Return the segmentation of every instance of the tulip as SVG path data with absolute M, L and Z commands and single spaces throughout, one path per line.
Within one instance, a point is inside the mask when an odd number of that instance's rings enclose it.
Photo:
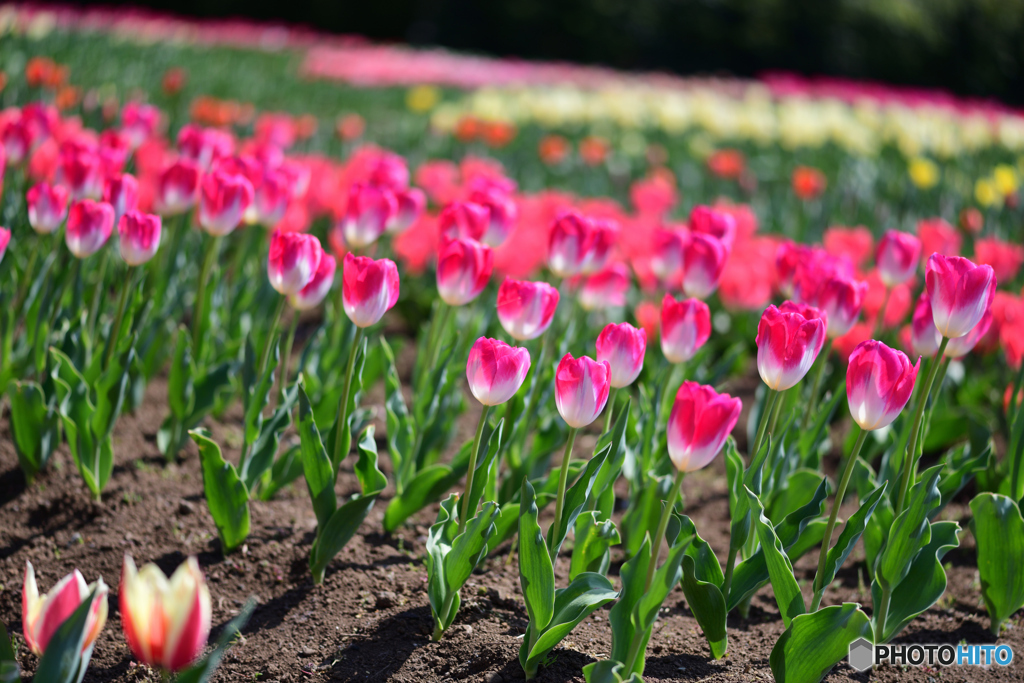
M 392 190 L 377 186 L 357 183 L 350 187 L 345 215 L 339 227 L 344 243 L 351 249 L 362 249 L 374 243 L 385 231 L 388 224 L 398 212 L 397 200 Z
M 603 270 L 611 255 L 611 251 L 618 237 L 619 227 L 614 221 L 606 219 L 596 218 L 591 220 L 590 232 L 586 241 L 580 268 L 580 272 L 584 274 L 593 274 Z
M 484 243 L 496 248 L 505 243 L 515 226 L 518 218 L 518 208 L 515 201 L 509 193 L 496 186 L 475 189 L 470 195 L 470 201 L 484 207 L 488 210 L 488 220 L 486 229 L 481 239 Z
M 287 296 L 297 294 L 310 282 L 316 273 L 323 254 L 323 250 L 318 239 L 313 235 L 275 230 L 271 237 L 268 261 L 268 276 L 272 287 L 282 295 Z
M 135 177 L 129 174 L 122 174 L 109 177 L 105 182 L 103 194 L 103 201 L 111 205 L 115 211 L 115 224 L 119 224 L 122 216 L 137 209 L 138 205 L 139 185 Z
M 221 237 L 233 232 L 241 223 L 254 198 L 254 191 L 252 183 L 242 175 L 229 174 L 220 170 L 205 176 L 202 180 L 199 207 L 199 224 L 212 236 Z
M 28 156 L 32 150 L 33 138 L 30 122 L 22 115 L 4 124 L 0 124 L 0 138 L 6 159 L 12 166 L 19 166 Z
M 475 299 L 487 285 L 493 268 L 493 253 L 490 247 L 473 240 L 463 239 L 446 240 L 442 238 L 442 244 L 439 250 L 436 275 L 438 289 L 441 299 L 450 306 L 461 306 Z
M 402 191 L 408 187 L 410 174 L 405 160 L 401 155 L 388 151 L 383 151 L 378 154 L 369 178 L 371 183 L 377 186 L 387 188 L 395 192 Z
M 691 211 L 689 218 L 689 228 L 691 232 L 707 234 L 719 239 L 725 247 L 727 251 L 731 251 L 736 236 L 737 226 L 735 217 L 728 213 L 705 205 L 697 205 Z
M 68 249 L 79 259 L 83 259 L 97 252 L 106 243 L 112 232 L 114 223 L 114 209 L 108 204 L 88 199 L 84 199 L 73 204 L 69 210 L 65 238 Z
M 292 180 L 287 174 L 279 170 L 267 170 L 262 175 L 259 185 L 255 188 L 254 199 L 252 207 L 255 211 L 255 221 L 266 227 L 273 228 L 279 224 L 287 211 L 289 203 L 293 195 Z
M 87 198 L 92 199 L 101 199 L 103 189 L 103 176 L 100 157 L 95 148 L 88 145 L 76 142 L 66 142 L 61 147 L 59 159 L 58 176 L 62 183 L 67 186 L 73 199 L 78 200 Z
M 883 282 L 888 289 L 910 280 L 916 272 L 922 248 L 920 239 L 911 234 L 892 230 L 888 230 L 883 236 L 878 244 L 875 258 L 878 271 Z
M 11 231 L 6 228 L 0 227 L 0 262 L 2 262 L 11 238 Z
M 972 351 L 975 347 L 985 336 L 988 333 L 993 321 L 993 316 L 991 310 L 985 312 L 982 318 L 974 328 L 964 336 L 950 339 L 944 353 L 945 357 L 953 359 L 958 359 L 962 358 Z
M 738 420 L 742 406 L 742 401 L 727 394 L 718 394 L 713 388 L 690 381 L 685 381 L 677 392 L 667 426 L 667 440 L 670 458 L 676 469 L 682 472 L 692 472 L 707 466 L 719 452 Z
M 922 244 L 922 258 L 928 260 L 932 254 L 937 253 L 947 256 L 954 256 L 959 254 L 961 248 L 962 238 L 955 228 L 942 218 L 922 219 L 917 224 L 918 235 Z
M 948 257 L 934 253 L 929 259 L 926 269 L 926 291 L 931 302 L 935 326 L 943 336 L 948 339 L 964 336 L 974 328 L 991 306 L 996 286 L 996 279 L 992 267 L 988 265 L 977 266 L 968 259 L 961 257 Z
M 147 564 L 139 572 L 131 556 L 125 555 L 119 599 L 123 630 L 129 646 L 136 658 L 144 664 L 171 672 L 181 671 L 190 665 L 201 653 L 206 644 L 211 625 L 211 597 L 204 577 L 195 556 L 181 563 L 169 580 L 155 564 Z
M 396 195 L 397 205 L 397 210 L 395 214 L 387 224 L 386 231 L 390 234 L 396 235 L 404 232 L 416 222 L 425 211 L 427 199 L 423 191 L 417 188 L 410 188 Z
M 593 275 L 586 276 L 580 289 L 578 299 L 582 308 L 588 311 L 601 310 L 610 307 L 620 307 L 626 304 L 626 294 L 630 285 L 630 272 L 622 263 L 616 263 Z
M 683 363 L 691 359 L 710 337 L 711 329 L 710 309 L 705 302 L 692 298 L 677 302 L 671 295 L 666 294 L 662 301 L 661 312 L 661 348 L 667 360 L 674 364 Z
M 683 267 L 683 251 L 686 233 L 676 229 L 659 229 L 654 230 L 650 267 L 655 276 L 662 282 L 666 283 L 672 281 Z
M 152 105 L 133 102 L 125 103 L 121 113 L 121 131 L 132 150 L 136 149 L 156 134 L 160 126 L 161 116 L 159 109 Z
M 582 270 L 583 262 L 592 228 L 592 223 L 588 218 L 575 211 L 567 211 L 557 218 L 550 231 L 548 259 L 548 266 L 553 273 L 562 278 L 578 275 Z
M 130 210 L 119 219 L 118 228 L 120 252 L 123 259 L 129 266 L 137 266 L 148 262 L 157 252 L 160 242 L 162 225 L 160 216 Z
M 536 282 L 522 281 L 506 278 L 499 288 L 497 298 L 497 315 L 502 326 L 511 337 L 520 341 L 532 340 L 543 334 L 551 326 L 560 298 L 558 290 L 547 282 Z
M 310 310 L 317 307 L 325 298 L 332 286 L 336 270 L 336 259 L 325 251 L 321 258 L 317 269 L 312 279 L 298 292 L 289 296 L 289 301 L 292 307 L 299 311 Z
M 201 171 L 196 163 L 186 159 L 180 159 L 167 167 L 160 175 L 158 179 L 154 203 L 157 213 L 165 217 L 182 214 L 190 210 L 195 204 L 198 197 Z
M 53 185 L 43 182 L 32 186 L 27 193 L 28 216 L 30 225 L 38 234 L 50 234 L 57 230 L 66 217 L 68 205 L 68 192 L 62 185 Z
M 203 169 L 210 169 L 216 161 L 231 156 L 234 150 L 234 140 L 230 133 L 211 128 L 205 129 L 189 123 L 180 130 L 177 139 L 177 147 L 183 158 L 189 159 L 199 165 Z
M 974 245 L 976 258 L 979 264 L 987 264 L 993 267 L 995 277 L 998 282 L 1010 282 L 1015 279 L 1024 261 L 1024 246 L 1007 242 L 994 238 L 983 238 L 977 240 Z
M 846 391 L 851 415 L 860 428 L 853 450 L 845 462 L 839 486 L 831 511 L 819 553 L 818 569 L 813 583 L 814 591 L 811 612 L 817 611 L 825 588 L 823 584 L 826 562 L 839 511 L 857 459 L 863 446 L 868 431 L 881 429 L 891 424 L 903 409 L 911 396 L 920 366 L 920 359 L 912 367 L 906 355 L 877 341 L 869 340 L 858 345 L 851 354 L 847 371 Z M 889 598 L 887 593 L 880 603 L 880 622 L 883 626 Z M 916 439 L 916 429 L 911 438 Z
M 456 201 L 449 204 L 442 210 L 438 218 L 438 230 L 443 239 L 449 240 L 459 238 L 480 241 L 486 232 L 490 218 L 489 209 L 482 205 L 469 202 Z
M 847 333 L 857 321 L 860 315 L 867 289 L 867 283 L 850 279 L 840 276 L 834 276 L 822 282 L 814 297 L 815 306 L 824 311 L 827 317 L 827 334 L 830 339 L 834 339 Z
M 96 589 L 96 595 L 89 611 L 84 632 L 82 653 L 89 651 L 106 622 L 108 611 L 108 588 L 100 577 L 94 584 L 87 585 L 83 576 L 77 569 L 52 587 L 46 595 L 40 597 L 32 562 L 26 562 L 22 600 L 23 622 L 23 635 L 30 650 L 37 656 L 42 656 L 56 631 Z
M 783 311 L 771 304 L 764 312 L 759 322 L 756 343 L 758 348 L 757 361 L 759 374 L 767 386 L 774 392 L 784 391 L 796 385 L 809 371 L 825 342 L 825 324 L 821 317 L 808 318 L 795 310 Z
M 865 261 L 869 258 L 874 251 L 874 239 L 870 230 L 863 226 L 851 227 L 833 226 L 825 230 L 822 240 L 826 252 L 835 256 L 847 258 L 855 267 L 860 268 Z
M 646 348 L 647 334 L 643 329 L 638 329 L 627 323 L 611 324 L 606 326 L 599 335 L 596 341 L 596 355 L 598 362 L 607 362 L 611 371 L 610 386 L 617 389 L 631 385 L 642 370 Z
M 712 235 L 701 233 L 691 233 L 685 241 L 683 251 L 683 270 L 682 287 L 687 296 L 703 299 L 711 295 L 717 288 L 728 257 L 728 251 L 722 241 Z
M 921 356 L 930 357 L 936 353 L 942 341 L 942 336 L 936 327 L 934 322 L 931 303 L 926 293 L 922 291 L 914 310 L 910 329 L 911 333 L 911 348 L 914 354 Z
M 470 351 L 467 366 L 467 381 L 472 394 L 484 406 L 491 407 L 505 403 L 520 389 L 530 368 L 530 355 L 526 348 L 511 346 L 498 340 L 482 337 L 474 343 Z
M 345 255 L 343 270 L 343 299 L 344 309 L 347 315 L 358 328 L 366 328 L 379 322 L 385 312 L 394 306 L 399 296 L 399 277 L 396 264 L 388 259 L 374 260 L 370 258 L 356 256 L 350 252 Z

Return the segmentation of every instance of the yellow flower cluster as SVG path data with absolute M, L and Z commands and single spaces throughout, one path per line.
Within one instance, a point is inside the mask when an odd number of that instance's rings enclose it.
M 995 167 L 990 175 L 976 180 L 974 188 L 974 197 L 979 204 L 986 207 L 1002 204 L 1006 198 L 1017 193 L 1021 183 L 1022 172 L 1010 164 L 1000 164 Z M 1024 158 L 1019 164 L 1024 171 Z
M 764 145 L 777 144 L 787 149 L 811 148 L 833 143 L 857 156 L 873 156 L 886 144 L 895 145 L 909 160 L 927 155 L 943 159 L 987 148 L 1000 147 L 1017 151 L 1024 150 L 1024 118 L 1005 115 L 991 118 L 978 114 L 959 113 L 947 108 L 924 106 L 911 107 L 865 99 L 853 104 L 835 99 L 817 99 L 793 96 L 776 99 L 762 83 L 708 80 L 685 89 L 623 84 L 592 90 L 566 86 L 484 88 L 467 94 L 459 100 L 441 103 L 431 112 L 433 127 L 444 132 L 453 131 L 460 120 L 469 115 L 481 120 L 555 128 L 612 124 L 627 130 L 658 130 L 674 135 L 689 131 L 704 131 L 715 141 L 736 143 L 746 141 Z

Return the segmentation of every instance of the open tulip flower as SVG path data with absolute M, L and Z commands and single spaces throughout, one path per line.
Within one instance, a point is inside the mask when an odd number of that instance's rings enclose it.
M 711 328 L 710 310 L 706 303 L 694 297 L 679 302 L 667 293 L 662 301 L 661 312 L 661 346 L 663 353 L 668 361 L 674 364 L 684 363 L 690 360 L 695 354 L 710 338 Z
M 204 577 L 196 559 L 191 557 L 181 564 L 169 579 L 156 565 L 151 562 L 138 571 L 132 557 L 125 555 L 119 594 L 119 602 L 124 633 L 133 654 L 143 664 L 170 672 L 182 671 L 198 658 L 206 644 L 211 626 L 211 597 Z
M 44 596 L 40 596 L 33 565 L 27 561 L 24 579 L 22 608 L 23 616 L 23 633 L 29 649 L 37 656 L 42 656 L 58 627 L 68 619 L 90 595 L 95 588 L 97 592 L 86 621 L 82 651 L 89 651 L 106 622 L 108 611 L 107 599 L 108 589 L 101 577 L 92 585 L 87 585 L 83 576 L 77 569 L 52 587 Z
M 49 234 L 55 232 L 64 220 L 67 214 L 69 196 L 66 188 L 60 185 L 53 185 L 43 182 L 30 187 L 26 197 L 28 208 L 28 216 L 30 225 L 38 234 Z
M 945 339 L 961 337 L 969 333 L 978 323 L 991 306 L 996 286 L 996 279 L 992 267 L 987 265 L 976 265 L 967 258 L 955 256 L 946 256 L 936 253 L 929 258 L 926 269 L 926 291 L 931 302 L 935 326 Z
M 65 236 L 67 246 L 74 256 L 80 259 L 87 258 L 101 249 L 106 243 L 112 233 L 114 225 L 114 209 L 108 204 L 88 199 L 84 199 L 74 203 L 69 211 Z
M 532 340 L 542 335 L 551 326 L 560 298 L 558 290 L 547 282 L 531 282 L 506 278 L 500 286 L 497 295 L 497 315 L 504 330 L 513 338 L 519 341 Z

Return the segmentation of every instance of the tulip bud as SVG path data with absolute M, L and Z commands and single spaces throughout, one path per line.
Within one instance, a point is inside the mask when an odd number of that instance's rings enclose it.
M 642 369 L 646 350 L 647 334 L 643 329 L 638 329 L 627 323 L 612 324 L 606 326 L 596 339 L 596 357 L 599 362 L 608 362 L 611 371 L 610 385 L 615 388 L 621 388 L 633 384 Z
M 667 426 L 667 440 L 670 458 L 676 469 L 685 472 L 696 471 L 708 465 L 720 451 L 738 420 L 742 406 L 742 401 L 727 394 L 718 394 L 712 387 L 685 380 L 677 393 Z
M 488 220 L 487 227 L 481 239 L 484 243 L 496 248 L 505 243 L 515 226 L 518 216 L 518 208 L 512 196 L 497 186 L 491 186 L 473 191 L 470 196 L 470 201 L 482 206 L 488 210 Z
M 611 307 L 624 306 L 626 302 L 626 294 L 630 285 L 630 271 L 626 266 L 620 263 L 616 263 L 593 275 L 586 276 L 580 289 L 578 299 L 582 308 L 588 311 L 601 310 Z
M 316 273 L 324 253 L 319 241 L 315 236 L 304 233 L 286 232 L 275 230 L 271 237 L 268 261 L 268 277 L 273 288 L 283 295 L 288 296 L 298 293 L 311 281 Z
M 473 395 L 482 405 L 493 406 L 502 404 L 509 400 L 521 387 L 531 366 L 531 358 L 527 349 L 520 347 L 514 347 L 498 340 L 481 337 L 474 344 L 470 351 L 466 370 L 469 387 Z
M 680 230 L 659 228 L 653 232 L 653 246 L 650 264 L 652 272 L 662 282 L 669 282 L 679 273 L 683 265 L 683 251 L 686 233 Z
M 252 183 L 242 175 L 231 174 L 221 171 L 216 171 L 204 177 L 201 186 L 199 213 L 199 224 L 212 236 L 224 236 L 234 231 L 241 223 L 246 212 L 254 200 L 254 191 Z
M 272 228 L 278 225 L 284 217 L 293 194 L 291 178 L 283 172 L 278 170 L 266 170 L 262 175 L 260 183 L 255 189 L 253 207 L 255 211 L 255 221 L 266 227 Z
M 877 341 L 869 340 L 858 345 L 850 355 L 847 373 L 847 394 L 849 407 L 852 418 L 863 430 L 876 430 L 887 426 L 895 420 L 910 398 L 920 365 L 920 358 L 912 367 L 906 355 Z
M 697 205 L 691 211 L 689 218 L 689 228 L 691 232 L 707 234 L 719 239 L 725 247 L 727 251 L 731 251 L 735 239 L 737 228 L 735 217 L 727 212 L 704 205 Z
M 684 242 L 683 255 L 683 272 L 682 287 L 687 296 L 703 299 L 711 295 L 717 288 L 728 257 L 728 251 L 722 241 L 711 235 L 700 233 L 690 233 Z
M 198 196 L 201 172 L 197 164 L 187 159 L 180 159 L 167 167 L 160 175 L 158 179 L 154 204 L 157 212 L 164 217 L 183 214 L 195 205 Z
M 996 280 L 992 267 L 987 265 L 976 266 L 972 261 L 962 257 L 947 257 L 936 253 L 929 258 L 926 269 L 926 291 L 932 306 L 933 318 L 936 327 L 943 336 L 951 339 L 966 335 L 974 328 L 991 306 L 996 286 Z
M 563 278 L 578 275 L 581 271 L 586 250 L 586 246 L 592 226 L 590 220 L 578 212 L 568 211 L 557 218 L 551 229 L 549 241 L 548 266 L 550 270 L 558 276 Z
M 437 268 L 437 285 L 440 296 L 444 302 L 452 306 L 461 306 L 476 298 L 486 286 L 490 278 L 493 267 L 493 252 L 489 247 L 473 240 L 464 239 L 446 240 L 442 239 L 442 244 L 439 250 Z
M 125 104 L 121 114 L 121 132 L 132 149 L 136 149 L 156 134 L 160 126 L 160 112 L 158 108 L 152 105 L 130 102 Z
M 771 390 L 783 391 L 797 384 L 809 371 L 824 344 L 826 333 L 825 323 L 818 317 L 810 319 L 797 312 L 785 312 L 771 305 L 764 312 L 759 322 L 756 343 L 758 348 L 757 361 L 759 375 Z
M 617 241 L 619 230 L 618 224 L 608 219 L 595 218 L 590 220 L 590 230 L 585 245 L 580 271 L 584 274 L 592 274 L 601 271 L 609 261 L 612 249 Z
M 120 252 L 123 259 L 129 266 L 137 266 L 148 262 L 156 253 L 160 244 L 162 224 L 160 216 L 134 211 L 130 211 L 121 217 L 118 226 Z
M 394 193 L 387 188 L 371 185 L 356 183 L 350 188 L 345 214 L 340 226 L 344 243 L 351 249 L 361 249 L 374 243 L 385 231 L 388 224 L 397 213 L 398 205 Z
M 103 201 L 111 205 L 115 212 L 115 224 L 119 224 L 121 217 L 128 213 L 136 210 L 138 206 L 139 185 L 135 177 L 129 174 L 122 174 L 109 177 L 104 184 Z
M 710 337 L 711 329 L 710 309 L 705 302 L 692 298 L 677 302 L 671 295 L 666 294 L 662 301 L 661 314 L 661 347 L 666 359 L 675 364 L 686 362 L 691 359 Z
M 972 351 L 975 347 L 985 336 L 991 327 L 993 320 L 991 309 L 986 312 L 978 323 L 973 329 L 964 336 L 950 339 L 944 352 L 944 356 L 949 358 L 956 359 L 962 358 Z
M 383 317 L 384 313 L 395 305 L 399 296 L 399 276 L 396 264 L 388 259 L 374 260 L 367 257 L 358 257 L 350 252 L 345 255 L 343 266 L 343 303 L 346 314 L 358 327 L 365 328 L 375 324 Z
M 11 238 L 11 231 L 6 228 L 0 227 L 0 262 L 2 262 Z
M 83 259 L 97 252 L 108 240 L 113 230 L 114 216 L 114 209 L 108 204 L 87 199 L 73 203 L 68 215 L 65 239 L 68 249 L 78 258 Z
M 3 147 L 6 159 L 12 166 L 19 166 L 28 156 L 32 150 L 33 138 L 30 124 L 23 116 L 19 117 L 4 124 L 0 124 L 0 141 Z
M 53 185 L 43 182 L 31 187 L 26 195 L 28 210 L 29 223 L 38 234 L 50 234 L 57 230 L 66 217 L 68 205 L 68 192 L 62 185 Z
M 332 287 L 336 269 L 336 259 L 324 251 L 316 272 L 307 285 L 297 293 L 290 296 L 289 301 L 293 308 L 300 311 L 310 310 L 318 306 L 324 299 Z
M 835 338 L 845 335 L 853 326 L 859 318 L 868 286 L 866 282 L 856 281 L 840 276 L 833 276 L 823 282 L 817 290 L 814 300 L 816 307 L 825 312 L 828 326 L 827 331 L 829 338 Z
M 445 206 L 438 218 L 438 229 L 441 239 L 467 239 L 480 241 L 486 232 L 489 220 L 489 210 L 484 206 L 469 202 L 456 201 Z
M 177 139 L 177 146 L 181 156 L 194 162 L 202 169 L 210 169 L 215 162 L 232 155 L 234 148 L 234 141 L 230 133 L 211 128 L 205 129 L 189 123 L 180 130 Z
M 76 141 L 69 141 L 62 145 L 60 151 L 58 173 L 59 180 L 68 187 L 72 198 L 76 200 L 87 198 L 97 200 L 102 197 L 103 187 L 103 175 L 100 156 L 92 145 Z
M 87 585 L 83 576 L 77 569 L 59 582 L 44 596 L 40 597 L 32 562 L 26 562 L 22 601 L 23 619 L 23 634 L 27 645 L 35 655 L 42 656 L 50 640 L 60 625 L 68 619 L 89 596 L 94 588 L 98 591 L 87 618 L 82 651 L 88 650 L 93 644 L 106 622 L 108 611 L 108 588 L 101 577 L 92 585 Z
M 397 210 L 395 214 L 387 224 L 386 231 L 391 234 L 402 234 L 418 220 L 426 208 L 427 199 L 423 191 L 417 188 L 410 188 L 397 194 Z
M 506 278 L 499 288 L 497 298 L 497 315 L 502 326 L 508 334 L 516 340 L 523 341 L 534 339 L 543 334 L 551 324 L 560 298 L 558 290 L 546 282 L 536 282 L 522 281 Z
M 176 672 L 188 667 L 201 653 L 206 644 L 211 625 L 211 597 L 204 577 L 195 556 L 181 563 L 169 580 L 155 564 L 147 564 L 139 572 L 131 556 L 125 555 L 119 597 L 122 625 L 127 642 L 135 657 L 146 665 Z
M 922 247 L 920 239 L 911 234 L 892 230 L 888 230 L 878 243 L 876 254 L 876 265 L 883 283 L 890 288 L 908 281 L 913 277 L 917 269 Z
M 599 416 L 605 407 L 609 396 L 611 368 L 608 362 L 598 362 L 586 356 L 575 359 L 568 352 L 560 362 L 556 371 L 555 386 L 556 407 L 563 419 L 570 427 L 578 429 L 588 426 Z
M 932 308 L 927 293 L 922 292 L 917 302 L 912 318 L 910 329 L 910 339 L 912 352 L 919 356 L 931 357 L 936 353 L 941 343 L 942 336 L 934 324 Z

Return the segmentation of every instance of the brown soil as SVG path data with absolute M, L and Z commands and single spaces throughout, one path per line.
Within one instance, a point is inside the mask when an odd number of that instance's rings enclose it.
M 197 555 L 211 583 L 215 635 L 250 595 L 260 603 L 241 640 L 231 649 L 214 681 L 486 681 L 490 683 L 523 679 L 516 655 L 527 621 L 515 562 L 508 563 L 508 543 L 471 578 L 463 593 L 463 606 L 451 630 L 439 644 L 430 641 L 432 626 L 425 588 L 424 543 L 437 506 L 419 513 L 401 533 L 387 537 L 380 526 L 387 492 L 357 534 L 330 566 L 323 586 L 313 587 L 306 564 L 316 520 L 302 483 L 269 502 L 252 502 L 252 532 L 246 547 L 227 559 L 221 556 L 214 526 L 204 503 L 197 455 L 193 447 L 181 463 L 165 467 L 154 440 L 163 415 L 167 385 L 156 381 L 137 415 L 123 415 L 115 432 L 116 469 L 101 505 L 92 504 L 64 447 L 55 455 L 47 473 L 27 488 L 15 459 L 7 419 L 0 421 L 0 618 L 14 634 L 25 672 L 33 672 L 36 662 L 21 640 L 20 593 L 25 561 L 32 560 L 43 590 L 77 566 L 91 582 L 100 574 L 111 585 L 110 620 L 99 640 L 86 682 L 158 681 L 158 675 L 135 663 L 122 635 L 116 597 L 122 557 L 130 552 L 138 563 L 154 561 L 168 573 L 189 554 Z M 678 588 L 668 598 L 648 650 L 647 681 L 771 681 L 768 655 L 783 627 L 769 587 L 755 596 L 749 619 L 730 618 L 728 655 L 715 662 Z M 899 642 L 993 643 L 980 597 L 973 538 L 965 531 L 961 548 L 947 554 L 950 582 L 945 597 L 901 634 Z M 688 513 L 723 560 L 728 541 L 728 512 L 722 459 L 711 468 L 687 478 L 684 485 Z M 599 610 L 560 644 L 554 664 L 541 670 L 540 681 L 582 681 L 581 666 L 605 656 L 611 646 L 606 610 Z M 952 668 L 941 671 L 884 667 L 863 675 L 840 663 L 827 681 L 995 681 L 1024 680 L 1024 665 L 1016 662 L 1008 668 Z M 864 558 L 854 555 L 826 596 L 825 605 L 849 600 L 870 604 L 870 593 L 860 586 Z M 219 443 L 238 443 L 238 410 L 211 426 Z M 1018 613 L 1001 639 L 1024 657 L 1024 614 Z M 815 558 L 805 557 L 797 566 L 808 599 Z M 359 488 L 348 470 L 339 477 L 338 493 L 346 496 Z M 963 522 L 969 513 L 965 497 L 943 515 Z M 559 585 L 565 585 L 568 559 L 559 561 Z M 617 575 L 621 556 L 611 569 Z

